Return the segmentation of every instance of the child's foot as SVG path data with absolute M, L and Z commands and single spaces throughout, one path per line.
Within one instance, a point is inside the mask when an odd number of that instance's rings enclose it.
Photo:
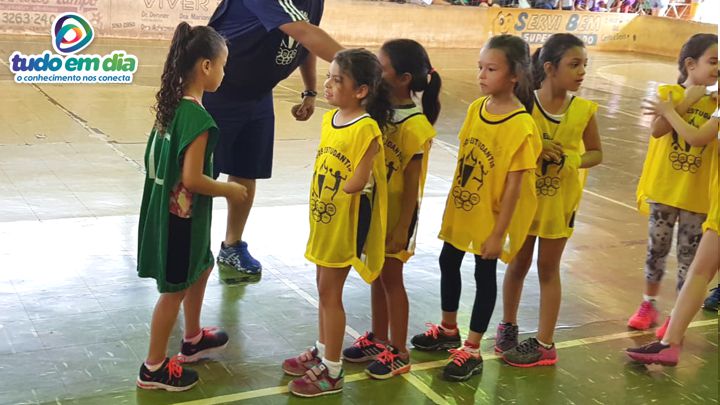
M 676 366 L 678 362 L 680 351 L 680 346 L 665 345 L 658 341 L 639 347 L 626 349 L 626 354 L 632 359 L 638 362 L 646 364 L 660 364 L 666 366 Z
M 411 342 L 416 349 L 428 351 L 438 351 L 456 348 L 461 346 L 461 338 L 459 332 L 459 330 L 455 329 L 454 334 L 447 330 L 441 326 L 430 323 L 425 323 L 429 328 L 425 333 L 413 336 Z
M 496 335 L 495 348 L 494 348 L 496 353 L 502 353 L 511 349 L 518 345 L 518 326 L 507 323 L 500 323 L 497 329 Z
M 314 397 L 338 393 L 342 392 L 344 380 L 344 371 L 341 371 L 337 378 L 330 377 L 328 369 L 322 362 L 310 369 L 301 377 L 290 382 L 288 386 L 290 392 L 295 395 L 302 397 Z
M 669 326 L 670 320 L 670 316 L 668 316 L 661 327 L 656 330 L 656 336 L 658 340 L 662 340 L 664 337 L 666 333 Z
M 646 330 L 656 323 L 659 313 L 655 306 L 653 302 L 644 300 L 636 312 L 628 321 L 628 327 L 639 330 Z
M 260 281 L 262 274 L 262 267 L 259 261 L 252 257 L 249 252 L 247 242 L 241 241 L 232 245 L 222 244 L 217 259 L 217 263 L 221 270 L 234 273 L 233 281 L 252 283 Z
M 220 352 L 227 347 L 229 338 L 226 332 L 216 327 L 211 327 L 201 329 L 202 336 L 199 342 L 193 344 L 183 340 L 181 351 L 177 356 L 179 361 L 183 363 L 193 363 L 209 356 L 214 353 Z
M 144 389 L 161 389 L 169 391 L 183 391 L 188 390 L 195 386 L 199 380 L 198 375 L 194 370 L 182 367 L 176 356 L 170 359 L 166 358 L 160 368 L 155 371 L 150 371 L 143 362 L 136 383 L 139 388 Z
M 388 379 L 394 376 L 409 372 L 411 368 L 410 361 L 408 353 L 401 355 L 397 349 L 389 345 L 388 345 L 382 353 L 378 355 L 376 360 L 371 363 L 365 370 L 366 374 L 375 379 Z
M 503 360 L 512 366 L 525 368 L 529 367 L 554 365 L 557 361 L 557 352 L 554 344 L 548 348 L 539 343 L 536 338 L 528 338 L 512 349 L 503 353 Z
M 717 312 L 719 307 L 720 299 L 720 288 L 716 288 L 711 289 L 711 294 L 705 299 L 703 307 L 704 309 Z
M 443 368 L 443 378 L 454 381 L 465 381 L 471 378 L 472 376 L 481 372 L 483 367 L 483 360 L 479 352 L 469 349 L 466 345 L 459 349 L 450 349 L 449 351 L 451 354 L 449 363 Z
M 353 344 L 353 345 L 343 350 L 342 354 L 342 358 L 350 362 L 363 362 L 373 360 L 375 360 L 377 356 L 385 350 L 385 346 L 374 342 L 374 336 L 372 332 L 366 332 L 365 335 L 359 337 Z
M 293 376 L 303 376 L 307 371 L 320 364 L 321 360 L 318 356 L 318 350 L 315 346 L 307 349 L 297 357 L 284 360 L 282 367 L 285 374 Z

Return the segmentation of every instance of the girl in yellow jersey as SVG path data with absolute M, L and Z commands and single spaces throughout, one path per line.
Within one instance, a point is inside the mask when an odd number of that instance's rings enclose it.
M 649 242 L 645 264 L 645 279 L 644 299 L 636 313 L 629 319 L 628 324 L 631 328 L 644 330 L 656 323 L 659 315 L 656 305 L 661 280 L 665 271 L 665 261 L 671 247 L 674 225 L 678 221 L 677 259 L 678 263 L 677 290 L 681 288 L 702 236 L 702 224 L 709 210 L 709 187 L 712 167 L 717 158 L 717 140 L 706 145 L 694 146 L 679 136 L 663 116 L 657 116 L 652 123 L 652 136 L 637 191 L 637 199 L 641 213 L 650 213 Z M 715 99 L 706 94 L 705 87 L 715 85 L 718 75 L 718 36 L 713 34 L 695 34 L 684 44 L 678 60 L 680 75 L 677 85 L 664 85 L 659 87 L 658 96 L 663 100 L 670 100 L 686 123 L 698 128 L 708 121 L 718 106 Z M 668 319 L 656 333 L 661 337 L 668 324 Z
M 327 80 L 324 85 L 324 94 L 329 104 L 338 107 L 324 115 L 320 143 L 317 152 L 310 192 L 310 234 L 305 255 L 307 259 L 317 265 L 317 284 L 319 296 L 319 338 L 314 348 L 284 362 L 283 369 L 289 375 L 300 376 L 289 384 L 289 391 L 304 398 L 342 392 L 344 375 L 340 358 L 346 321 L 342 301 L 342 290 L 351 266 L 369 283 L 378 277 L 384 263 L 387 201 L 387 182 L 381 130 L 387 127 L 392 117 L 392 108 L 387 87 L 382 80 L 382 68 L 376 56 L 364 49 L 350 49 L 338 53 L 331 64 Z
M 446 205 L 439 237 L 445 241 L 440 257 L 442 316 L 442 325 L 430 324 L 429 330 L 412 338 L 413 345 L 419 350 L 437 350 L 450 349 L 451 357 L 443 372 L 444 378 L 463 382 L 482 370 L 482 359 L 479 349 L 479 343 L 487 328 L 494 309 L 497 292 L 496 273 L 497 258 L 509 263 L 525 240 L 537 205 L 534 186 L 534 171 L 543 145 L 536 125 L 530 114 L 533 106 L 530 53 L 527 43 L 517 36 L 501 35 L 492 38 L 482 50 L 478 63 L 480 88 L 485 95 L 471 104 L 459 136 L 460 145 L 457 166 Z M 454 349 L 462 344 L 456 321 L 461 287 L 460 266 L 466 251 L 475 255 L 476 294 L 470 322 L 470 334 L 461 349 Z
M 385 262 L 381 276 L 372 283 L 372 331 L 358 338 L 353 345 L 343 350 L 343 359 L 353 362 L 373 361 L 365 370 L 372 378 L 385 379 L 410 371 L 409 355 L 406 344 L 409 312 L 408 298 L 403 282 L 403 266 L 414 253 L 418 216 L 427 170 L 431 142 L 436 133 L 432 125 L 437 119 L 440 109 L 439 96 L 441 81 L 439 74 L 433 69 L 426 51 L 418 42 L 408 39 L 398 39 L 385 42 L 377 56 L 383 68 L 383 79 L 390 86 L 394 112 L 393 125 L 385 133 L 384 147 L 388 185 L 388 206 L 386 252 Z M 412 95 L 422 91 L 422 110 L 413 102 Z M 388 328 L 391 332 L 391 345 L 388 344 Z
M 627 349 L 626 353 L 634 360 L 647 364 L 654 363 L 673 366 L 677 364 L 685 331 L 700 307 L 707 284 L 711 281 L 720 269 L 720 253 L 718 249 L 720 241 L 720 188 L 718 183 L 720 166 L 716 158 L 711 168 L 710 196 L 710 206 L 707 219 L 703 225 L 703 235 L 689 270 L 687 279 L 681 290 L 666 332 L 655 342 L 640 347 Z M 672 101 L 658 102 L 649 101 L 647 108 L 652 113 L 665 118 L 679 136 L 692 146 L 702 146 L 717 141 L 720 124 L 720 116 L 717 110 L 711 119 L 698 129 L 686 122 L 675 110 Z
M 567 241 L 573 232 L 575 217 L 582 194 L 586 169 L 600 163 L 602 159 L 601 145 L 595 114 L 598 105 L 590 101 L 568 94 L 578 90 L 586 74 L 587 54 L 583 42 L 573 34 L 553 34 L 534 54 L 535 105 L 532 114 L 543 136 L 543 156 L 535 172 L 538 207 L 527 238 L 521 250 L 507 268 L 503 285 L 503 322 L 498 326 L 494 351 L 503 354 L 503 359 L 509 364 L 521 367 L 556 364 L 557 354 L 553 341 L 554 331 L 558 317 L 561 299 L 560 260 Z M 539 239 L 537 266 L 540 285 L 540 312 L 537 336 L 518 343 L 517 313 L 524 281 L 531 265 L 535 243 Z

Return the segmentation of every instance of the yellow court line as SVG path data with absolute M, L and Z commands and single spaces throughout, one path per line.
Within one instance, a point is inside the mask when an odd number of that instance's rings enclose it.
M 278 386 L 208 398 L 178 403 L 173 405 L 213 405 L 256 398 L 288 393 L 288 386 Z M 615 340 L 654 334 L 654 331 L 629 331 L 614 334 L 584 338 L 556 343 L 556 349 L 562 349 L 606 342 Z M 404 374 L 404 378 L 436 404 L 448 404 L 446 400 L 415 376 L 411 374 Z M 411 365 L 413 372 L 423 371 L 443 367 L 447 364 L 447 359 L 439 360 Z M 713 325 L 718 323 L 717 318 L 692 322 L 687 329 Z M 345 384 L 358 381 L 368 380 L 369 376 L 362 372 L 346 376 Z M 492 354 L 483 357 L 484 361 L 499 359 L 498 355 Z

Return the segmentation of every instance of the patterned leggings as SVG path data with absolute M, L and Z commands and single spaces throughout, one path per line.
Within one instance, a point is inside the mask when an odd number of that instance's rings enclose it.
M 694 257 L 702 236 L 702 225 L 707 215 L 692 212 L 658 203 L 650 203 L 649 240 L 645 268 L 645 275 L 647 280 L 652 283 L 659 283 L 665 272 L 666 258 L 671 248 L 675 222 L 679 224 L 677 245 L 676 250 L 678 265 L 677 283 L 676 288 L 680 290 L 685 280 L 690 265 Z

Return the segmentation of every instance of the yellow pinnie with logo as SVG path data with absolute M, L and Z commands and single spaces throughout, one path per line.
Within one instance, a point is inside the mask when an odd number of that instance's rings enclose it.
M 658 138 L 651 138 L 637 190 L 637 201 L 639 210 L 645 214 L 649 212 L 648 202 L 654 202 L 696 213 L 706 214 L 709 210 L 710 194 L 709 187 L 713 168 L 718 158 L 717 152 L 718 144 L 717 139 L 704 146 L 691 146 L 674 131 Z M 704 96 L 681 116 L 691 125 L 699 127 L 709 120 L 717 108 L 717 102 L 710 96 Z M 672 100 L 676 105 L 681 101 L 684 94 L 684 88 L 679 85 L 661 85 L 657 93 L 662 100 L 669 100 L 672 93 Z
M 384 263 L 387 204 L 387 185 L 383 147 L 374 158 L 372 172 L 372 185 L 367 192 L 348 194 L 343 191 L 344 184 L 354 175 L 357 166 L 373 142 L 382 147 L 382 134 L 376 122 L 366 114 L 342 126 L 336 126 L 333 121 L 337 109 L 324 114 L 320 142 L 317 152 L 310 192 L 310 232 L 305 257 L 317 265 L 334 268 L 354 267 L 365 281 L 370 283 L 379 275 Z
M 418 217 L 426 178 L 431 144 L 436 132 L 432 125 L 417 106 L 409 108 L 395 108 L 394 125 L 389 128 L 385 135 L 385 155 L 388 189 L 388 201 L 387 228 L 390 232 L 396 227 L 400 219 L 402 208 L 402 200 L 404 189 L 404 178 L 403 173 L 412 159 L 422 159 L 417 204 L 414 210 L 413 219 L 409 230 L 408 243 L 404 250 L 394 253 L 386 253 L 386 257 L 392 257 L 407 262 L 414 253 L 417 233 Z
M 525 241 L 537 204 L 535 192 L 534 173 L 542 147 L 539 132 L 531 116 L 524 108 L 502 115 L 494 115 L 485 110 L 486 97 L 482 97 L 471 104 L 459 135 L 460 145 L 456 170 L 446 206 L 439 238 L 459 249 L 480 256 L 483 244 L 491 234 L 500 211 L 500 205 L 508 171 L 526 171 L 521 186 L 520 196 L 506 233 L 507 237 L 501 258 L 506 263 L 510 262 Z
M 532 115 L 544 139 L 554 141 L 560 144 L 565 153 L 559 162 L 540 160 L 535 172 L 535 182 L 538 204 L 529 234 L 548 239 L 568 238 L 573 234 L 575 216 L 580 202 L 588 170 L 579 169 L 584 152 L 583 135 L 588 123 L 597 110 L 597 104 L 579 97 L 573 97 L 560 120 L 545 111 L 536 96 Z

